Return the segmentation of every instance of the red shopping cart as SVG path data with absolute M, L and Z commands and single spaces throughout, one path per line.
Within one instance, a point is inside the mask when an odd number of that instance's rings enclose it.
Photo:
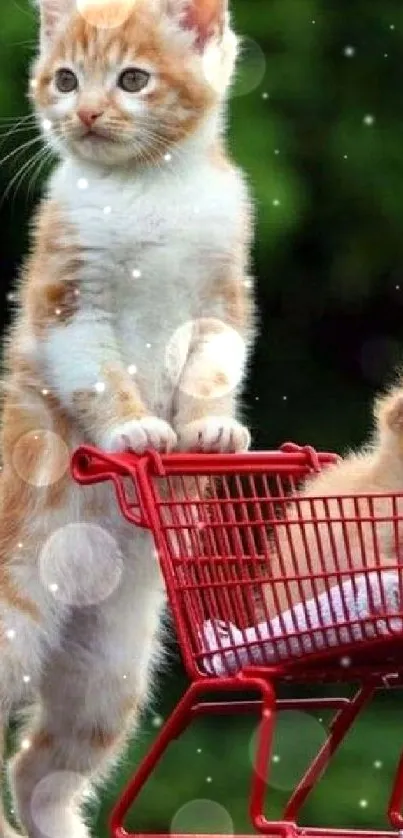
M 288 443 L 278 451 L 232 455 L 172 454 L 108 454 L 91 447 L 80 447 L 72 457 L 72 474 L 81 485 L 112 480 L 122 513 L 130 523 L 149 529 L 154 539 L 190 684 L 115 807 L 110 824 L 112 838 L 130 838 L 123 825 L 129 809 L 169 745 L 198 716 L 207 713 L 257 713 L 260 718 L 255 759 L 251 777 L 250 816 L 254 831 L 271 837 L 294 838 L 320 836 L 345 838 L 403 836 L 403 754 L 398 767 L 387 811 L 392 831 L 365 831 L 298 827 L 298 813 L 352 725 L 379 688 L 402 684 L 403 584 L 399 567 L 403 506 L 398 495 L 372 495 L 310 500 L 308 507 L 300 508 L 299 486 L 306 476 L 331 464 L 338 457 Z M 286 709 L 332 709 L 335 713 L 328 738 L 292 793 L 281 820 L 270 820 L 264 810 L 271 763 L 271 749 L 277 713 Z M 284 681 L 299 684 L 334 682 L 359 683 L 354 698 L 276 698 L 277 686 Z M 381 558 L 385 536 L 395 559 L 385 568 Z M 279 612 L 268 616 L 265 591 L 268 585 Z M 216 700 L 217 693 L 239 695 L 226 700 Z M 244 694 L 258 696 L 245 701 Z

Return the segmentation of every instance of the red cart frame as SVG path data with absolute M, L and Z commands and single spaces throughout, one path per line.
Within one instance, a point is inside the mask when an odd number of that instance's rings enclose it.
M 110 825 L 111 838 L 131 838 L 123 826 L 126 814 L 171 742 L 179 736 L 195 717 L 208 713 L 257 713 L 260 717 L 256 755 L 251 779 L 250 816 L 254 830 L 271 838 L 325 838 L 384 838 L 403 834 L 403 754 L 399 763 L 386 814 L 395 832 L 310 828 L 297 826 L 298 813 L 354 722 L 379 688 L 400 685 L 403 672 L 402 637 L 403 604 L 393 615 L 399 622 L 392 625 L 385 603 L 369 618 L 344 619 L 342 632 L 338 619 L 325 629 L 335 631 L 340 642 L 327 647 L 308 623 L 305 630 L 284 631 L 281 640 L 287 651 L 278 661 L 256 663 L 250 642 L 242 640 L 242 661 L 235 644 L 224 650 L 217 634 L 215 649 L 206 649 L 200 629 L 204 620 L 234 621 L 241 629 L 252 622 L 257 594 L 267 582 L 289 586 L 285 574 L 274 579 L 270 571 L 271 556 L 280 543 L 275 540 L 276 527 L 287 526 L 287 509 L 297 501 L 300 481 L 336 461 L 336 456 L 287 443 L 278 451 L 228 455 L 178 454 L 107 454 L 89 446 L 81 446 L 72 457 L 73 478 L 82 485 L 112 480 L 123 516 L 132 524 L 150 529 L 153 536 L 190 685 L 155 740 L 114 809 Z M 321 512 L 313 504 L 308 525 L 305 514 L 297 519 L 309 560 L 309 544 L 303 531 L 314 526 L 319 547 L 326 528 L 327 550 L 331 541 L 334 561 L 331 572 L 324 562 L 320 576 L 323 590 L 349 575 L 337 571 L 338 547 L 333 534 L 336 525 L 343 532 L 344 548 L 350 561 L 349 576 L 381 573 L 380 526 L 388 525 L 395 538 L 396 570 L 399 574 L 399 543 L 403 512 L 398 495 L 350 497 L 347 508 L 340 497 L 337 524 L 322 498 Z M 327 739 L 289 799 L 280 821 L 271 821 L 263 811 L 271 762 L 271 751 L 277 712 L 286 709 L 330 709 L 336 711 Z M 359 684 L 354 698 L 322 698 L 283 700 L 276 698 L 277 684 L 283 681 L 298 683 L 350 682 Z M 310 585 L 314 594 L 318 574 L 313 571 L 301 579 L 296 564 L 294 584 Z M 233 694 L 248 691 L 258 697 L 248 700 L 215 700 L 217 693 Z M 349 551 L 349 539 L 353 525 L 361 550 L 360 562 Z M 380 497 L 389 503 L 387 516 L 376 507 Z M 258 640 L 251 645 L 264 656 L 265 642 Z M 218 653 L 222 671 L 217 674 L 211 664 Z M 371 562 L 368 557 L 368 532 L 372 532 Z M 368 512 L 363 519 L 361 501 L 365 501 Z M 377 631 L 381 623 L 388 632 Z M 232 668 L 226 663 L 232 653 Z

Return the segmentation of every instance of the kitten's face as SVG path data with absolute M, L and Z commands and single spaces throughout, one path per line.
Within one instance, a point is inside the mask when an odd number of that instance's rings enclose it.
M 236 38 L 225 25 L 224 0 L 107 0 L 92 2 L 87 6 L 67 0 L 41 0 L 42 24 L 41 54 L 35 67 L 31 86 L 33 99 L 46 136 L 61 154 L 72 153 L 82 158 L 110 165 L 122 164 L 132 160 L 155 162 L 166 154 L 169 148 L 195 132 L 209 111 L 220 103 L 230 79 L 236 52 Z

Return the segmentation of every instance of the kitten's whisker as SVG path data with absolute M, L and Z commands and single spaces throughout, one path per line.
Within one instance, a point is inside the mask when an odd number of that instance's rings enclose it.
M 7 136 L 7 133 L 10 134 L 14 132 L 16 133 L 19 132 L 28 131 L 37 128 L 37 126 L 33 124 L 31 125 L 10 125 L 0 126 L 0 136 Z
M 29 17 L 31 21 L 34 15 L 32 8 L 28 10 L 28 9 L 17 2 L 17 0 L 14 0 L 14 5 L 22 12 L 28 17 Z
M 35 50 L 37 49 L 37 45 L 35 41 L 31 41 L 27 40 L 28 41 L 12 42 L 11 42 L 7 45 L 12 46 L 22 46 Z
M 19 123 L 32 120 L 32 121 L 36 121 L 36 115 L 29 113 L 28 114 L 5 117 L 0 117 L 0 124 L 5 123 Z
M 174 148 L 177 155 L 183 155 L 185 152 L 182 147 L 181 149 L 180 140 L 172 144 L 172 138 L 168 137 L 145 122 L 144 126 L 141 126 L 142 130 L 150 136 L 152 136 L 166 146 L 169 146 L 170 150 Z
M 31 166 L 27 167 L 26 171 L 24 172 L 23 176 L 18 183 L 15 190 L 14 198 L 23 183 L 30 174 L 31 176 L 29 181 L 29 185 L 26 196 L 26 203 L 30 197 L 30 191 L 37 174 L 38 170 L 40 171 L 45 161 L 49 159 L 50 153 L 47 149 L 43 149 L 41 155 L 38 154 L 34 156 Z
M 13 195 L 13 202 L 14 202 L 18 189 L 22 182 L 25 176 L 40 157 L 43 151 L 42 149 L 41 149 L 25 162 L 21 169 L 18 170 L 12 178 L 7 187 L 1 199 L 0 206 L 5 202 L 14 186 L 15 188 Z
M 141 139 L 145 139 L 154 143 L 154 145 L 167 150 L 168 148 L 168 144 L 166 140 L 159 135 L 154 132 L 147 129 L 141 129 Z
M 46 164 L 51 161 L 51 160 L 54 155 L 53 151 L 50 147 L 44 149 L 43 159 L 39 161 L 39 164 L 34 171 L 29 181 L 27 193 L 28 198 L 30 197 L 31 191 L 37 183 L 41 172 Z
M 165 161 L 162 164 L 161 155 L 164 159 L 162 152 L 167 150 L 167 148 L 173 148 L 167 145 L 166 141 L 155 135 L 150 132 L 147 137 L 147 147 L 145 150 L 149 149 L 150 153 L 147 158 L 150 162 L 151 161 L 161 169 L 164 167 L 164 170 L 167 171 L 166 163 L 170 161 Z M 173 167 L 169 167 L 170 174 L 174 173 L 179 180 L 183 180 L 182 173 Z M 178 158 L 182 154 L 183 156 L 183 150 L 175 147 L 173 151 Z M 157 160 L 155 157 L 157 154 Z
M 0 207 L 9 195 L 14 185 L 16 186 L 14 193 L 13 200 L 15 200 L 16 195 L 25 177 L 31 169 L 41 158 L 47 151 L 47 149 L 43 147 L 36 152 L 35 152 L 33 156 L 29 158 L 13 177 L 7 187 L 2 197 L 0 204 Z
M 17 128 L 11 127 L 6 132 L 2 132 L 0 127 L 0 149 L 5 145 L 8 138 L 17 134 L 21 134 L 25 132 L 35 130 L 36 126 L 28 126 L 22 127 Z
M 175 134 L 165 133 L 163 131 L 164 126 L 157 123 L 155 128 L 145 122 L 144 129 L 154 133 L 158 137 L 172 148 L 175 148 L 179 154 L 185 153 L 184 149 L 182 149 L 181 144 L 186 138 L 186 134 L 181 138 L 177 139 L 177 127 L 175 124 Z
M 6 137 L 10 134 L 18 133 L 24 131 L 28 130 L 32 130 L 36 125 L 36 121 L 31 120 L 30 114 L 28 115 L 29 119 L 25 117 L 12 119 L 6 122 L 0 123 L 0 131 L 3 135 L 3 131 L 5 132 L 4 137 Z
M 36 136 L 14 149 L 8 154 L 0 160 L 0 166 L 5 163 L 16 155 L 21 153 L 32 146 L 34 144 L 42 140 L 42 136 Z

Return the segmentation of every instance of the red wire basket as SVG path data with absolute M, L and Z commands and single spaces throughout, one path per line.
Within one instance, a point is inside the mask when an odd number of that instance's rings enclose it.
M 231 455 L 174 454 L 161 456 L 152 451 L 141 457 L 131 454 L 112 455 L 84 446 L 73 455 L 72 474 L 82 485 L 112 479 L 123 516 L 135 525 L 149 528 L 154 538 L 190 686 L 114 810 L 110 832 L 116 838 L 128 835 L 122 824 L 128 810 L 169 743 L 201 712 L 261 712 L 259 739 L 252 781 L 250 810 L 253 827 L 262 833 L 293 838 L 298 835 L 383 836 L 397 833 L 303 829 L 296 824 L 298 812 L 344 736 L 378 687 L 400 684 L 403 667 L 403 579 L 399 570 L 403 514 L 400 495 L 372 495 L 302 498 L 299 490 L 302 480 L 337 460 L 337 456 L 288 443 L 280 451 Z M 289 800 L 282 821 L 270 821 L 263 812 L 276 711 L 292 706 L 303 709 L 328 706 L 338 711 L 328 739 Z M 353 699 L 297 699 L 286 702 L 276 699 L 275 686 L 281 680 L 304 682 L 360 681 L 360 688 Z M 403 761 L 398 769 L 387 813 L 393 827 L 402 830 Z M 199 696 L 218 689 L 229 692 L 257 691 L 260 700 L 199 702 Z

